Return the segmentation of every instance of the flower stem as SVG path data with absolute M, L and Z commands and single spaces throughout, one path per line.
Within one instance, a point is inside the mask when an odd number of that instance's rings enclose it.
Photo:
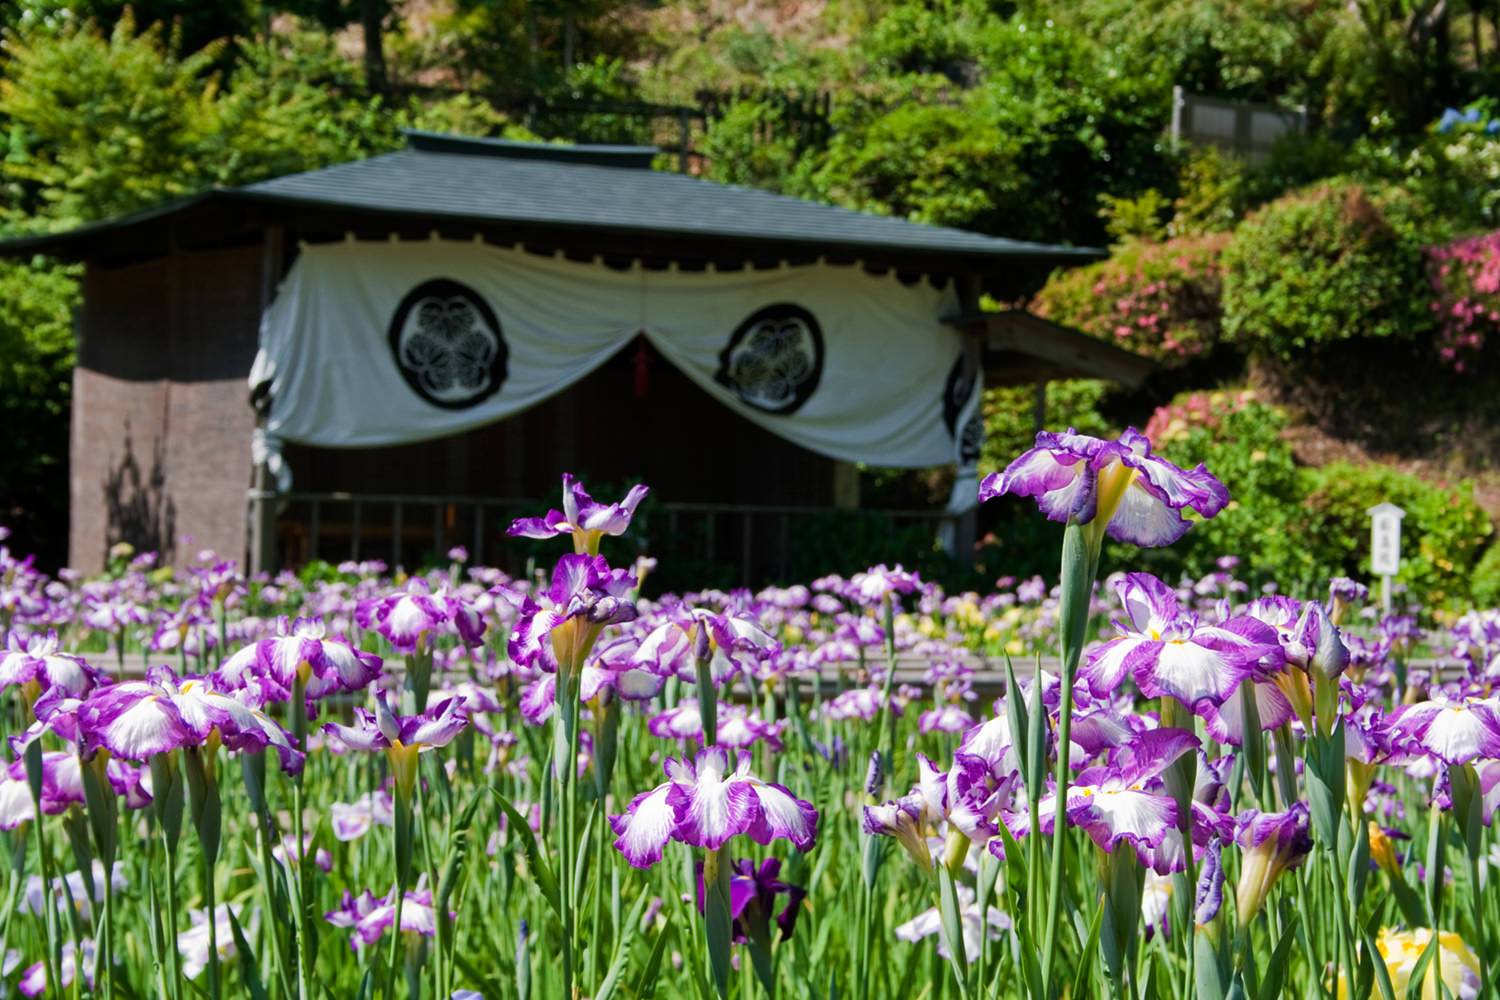
M 314 955 L 310 927 L 311 904 L 308 865 L 298 864 L 290 874 L 296 885 L 296 919 L 298 947 L 298 987 L 300 1000 L 313 1000 L 315 993 L 313 982 Z M 305 754 L 306 746 L 307 712 L 305 697 L 305 680 L 300 671 L 294 681 L 289 715 L 294 743 L 297 749 Z M 292 821 L 294 842 L 298 851 L 302 849 L 304 834 L 304 801 L 303 772 L 291 775 L 292 791 Z
M 897 658 L 895 644 L 893 597 L 887 593 L 882 599 L 885 636 L 886 669 L 883 685 L 879 722 L 877 732 L 886 774 L 894 778 L 895 772 L 894 752 L 896 731 L 895 716 L 892 703 Z
M 1050 992 L 1053 983 L 1058 923 L 1061 912 L 1062 874 L 1068 847 L 1066 818 L 1073 697 L 1073 690 L 1088 620 L 1099 557 L 1099 541 L 1091 538 L 1086 528 L 1070 519 L 1064 535 L 1061 569 L 1061 598 L 1059 618 L 1062 667 L 1055 780 L 1055 815 L 1041 969 L 1045 991 Z
M 713 978 L 721 1000 L 727 1000 L 729 990 L 731 931 L 732 923 L 730 897 L 730 851 L 726 845 L 717 850 L 706 850 L 703 875 L 705 900 L 704 919 L 706 947 Z

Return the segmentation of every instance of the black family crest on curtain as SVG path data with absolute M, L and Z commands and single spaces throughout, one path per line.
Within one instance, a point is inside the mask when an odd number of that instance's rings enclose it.
M 824 343 L 820 326 L 809 310 L 790 303 L 776 303 L 756 311 L 736 328 L 719 357 L 720 364 L 715 376 L 717 382 L 735 392 L 745 404 L 770 413 L 789 414 L 800 408 L 817 388 L 824 366 Z
M 398 368 L 411 389 L 432 405 L 448 409 L 461 409 L 476 405 L 498 391 L 506 378 L 508 353 L 498 318 L 483 297 L 470 287 L 449 279 L 432 279 L 417 286 L 403 298 L 392 317 L 389 329 L 389 343 Z
M 958 424 L 975 388 L 977 373 L 961 353 L 950 370 L 945 384 L 942 403 L 943 420 L 948 431 L 958 444 L 959 459 L 965 464 L 977 461 L 982 447 L 983 435 L 982 407 L 977 407 L 961 428 Z

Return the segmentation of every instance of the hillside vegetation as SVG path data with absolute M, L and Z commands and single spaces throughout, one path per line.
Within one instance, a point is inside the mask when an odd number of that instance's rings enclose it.
M 1404 498 L 1427 561 L 1406 580 L 1428 601 L 1500 597 L 1500 549 L 1489 545 L 1500 418 L 1500 193 L 1500 3 L 1466 0 L 1199 2 L 1195 0 L 1060 0 L 989 4 L 964 0 L 607 3 L 601 0 L 244 0 L 228 4 L 19 1 L 0 9 L 1 227 L 8 234 L 63 228 L 147 206 L 212 184 L 238 184 L 395 149 L 403 125 L 477 134 L 662 144 L 661 166 L 873 212 L 1025 239 L 1111 247 L 1108 261 L 1056 276 L 1024 305 L 1159 361 L 1162 369 L 1141 392 L 1084 383 L 1051 386 L 1047 422 L 1096 430 L 1148 424 L 1160 446 L 1244 469 L 1238 508 L 1158 571 L 1199 571 L 1228 549 L 1312 582 L 1331 570 L 1359 574 L 1366 501 Z M 61 554 L 74 271 L 38 261 L 0 263 L 0 414 L 11 434 L 0 454 L 0 520 L 23 532 L 45 560 Z M 1171 146 L 1172 87 L 1207 96 L 1261 103 L 1295 113 L 1302 127 L 1256 164 L 1210 149 Z M 989 465 L 1003 463 L 1031 435 L 1031 391 L 998 389 L 990 394 Z M 1003 509 L 993 513 L 986 568 L 1028 573 L 1034 547 Z M 941 494 L 941 478 L 871 474 L 870 503 Z

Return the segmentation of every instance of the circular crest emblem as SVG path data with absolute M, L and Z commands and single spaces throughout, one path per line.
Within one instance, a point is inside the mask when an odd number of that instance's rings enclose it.
M 508 353 L 497 317 L 482 297 L 470 287 L 448 279 L 433 279 L 419 285 L 404 297 L 393 316 L 389 328 L 389 344 L 400 372 L 411 389 L 434 406 L 460 410 L 477 404 L 497 392 L 506 378 Z
M 800 408 L 817 388 L 824 364 L 824 345 L 820 327 L 811 313 L 802 307 L 788 303 L 778 303 L 759 309 L 737 327 L 720 356 L 720 365 L 715 377 L 719 383 L 734 391 L 745 404 L 770 413 L 789 414 Z
M 984 436 L 984 426 L 980 413 L 976 410 L 964 425 L 959 442 L 958 452 L 962 464 L 967 465 L 978 461 L 981 455 Z
M 951 368 L 946 380 L 943 393 L 942 412 L 944 423 L 950 435 L 955 437 L 959 435 L 958 419 L 971 396 L 975 385 L 975 374 L 967 370 L 964 357 L 961 353 Z

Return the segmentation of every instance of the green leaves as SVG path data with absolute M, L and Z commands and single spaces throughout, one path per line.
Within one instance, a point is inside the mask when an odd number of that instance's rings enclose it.
M 507 833 L 519 841 L 526 857 L 528 866 L 544 898 L 555 913 L 561 916 L 558 884 L 557 879 L 541 850 L 528 822 L 505 796 L 491 785 L 490 791 L 505 814 L 507 822 Z

